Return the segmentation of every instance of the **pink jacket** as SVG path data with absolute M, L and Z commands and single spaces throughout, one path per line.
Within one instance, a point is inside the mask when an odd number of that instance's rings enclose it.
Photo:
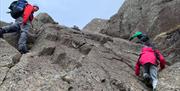
M 148 47 L 146 46 L 141 49 L 141 53 L 139 58 L 136 64 L 135 69 L 135 74 L 138 76 L 140 73 L 140 65 L 143 65 L 147 63 L 156 64 L 158 65 L 156 59 L 157 61 L 157 59 L 154 52 L 156 51 L 159 55 L 160 68 L 162 69 L 165 68 L 166 61 L 165 60 L 162 54 L 157 50 L 154 51 L 151 47 Z

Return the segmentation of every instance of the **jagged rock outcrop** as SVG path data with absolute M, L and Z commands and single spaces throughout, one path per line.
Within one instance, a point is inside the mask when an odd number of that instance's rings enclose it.
M 97 33 L 102 30 L 105 29 L 106 29 L 107 25 L 107 21 L 109 20 L 106 20 L 102 19 L 96 18 L 94 19 L 84 27 L 82 31 L 85 31 Z
M 178 26 L 176 25 L 180 24 L 180 15 L 179 17 L 180 11 L 180 5 L 179 7 L 180 1 L 178 0 L 125 0 L 125 2 L 118 12 L 118 13 L 111 17 L 111 18 L 108 23 L 109 23 L 109 27 L 106 29 L 100 32 L 111 36 L 125 38 L 125 39 L 129 38 L 129 35 L 135 31 L 142 31 L 146 33 L 151 37 L 154 37 L 159 34 L 163 32 L 167 31 L 173 27 Z
M 52 16 L 50 16 L 46 13 L 40 13 L 40 15 L 39 13 L 33 21 L 33 27 L 36 31 L 41 29 L 42 26 L 43 28 L 43 24 L 52 23 L 57 23 L 50 17 Z

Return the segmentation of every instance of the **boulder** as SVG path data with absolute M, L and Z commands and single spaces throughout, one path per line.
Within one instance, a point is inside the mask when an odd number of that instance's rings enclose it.
M 50 23 L 54 23 L 56 22 L 52 19 L 51 15 L 50 17 L 47 13 L 41 13 L 37 15 L 33 20 L 33 29 L 36 29 L 36 31 L 41 29 L 42 28 L 44 24 Z
M 15 48 L 10 45 L 4 40 L 0 38 L 0 84 L 1 86 L 4 82 L 4 80 L 5 80 L 8 73 L 10 69 L 18 63 L 21 57 L 21 55 Z
M 4 40 L 0 38 L 0 61 L 1 59 L 0 63 L 0 67 L 11 67 L 15 65 L 16 62 L 17 64 L 17 60 L 18 60 L 20 59 L 19 55 L 21 54 L 17 51 L 19 50 L 17 50 Z M 16 57 L 17 55 L 17 58 Z
M 92 32 L 97 33 L 102 30 L 106 28 L 107 26 L 107 22 L 108 20 L 96 18 L 94 19 L 85 26 L 82 31 Z

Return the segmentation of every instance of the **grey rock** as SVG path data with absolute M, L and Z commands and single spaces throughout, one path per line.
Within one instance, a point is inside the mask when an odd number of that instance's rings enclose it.
M 4 81 L 9 70 L 9 68 L 7 67 L 0 67 L 0 75 L 1 73 L 0 78 L 0 84 L 3 84 L 3 80 Z
M 6 33 L 8 34 L 4 34 L 4 39 L 11 45 L 16 48 L 18 47 L 17 43 L 18 43 L 19 34 L 17 33 Z M 7 22 L 0 21 L 0 27 L 6 26 L 10 24 L 11 23 L 5 23 Z
M 49 23 L 55 23 L 55 21 L 46 13 L 42 13 L 38 14 L 35 18 L 34 20 L 33 18 L 33 28 L 37 30 L 40 30 L 43 25 Z
M 179 41 L 180 35 L 180 27 L 179 25 L 173 28 L 168 31 L 161 33 L 154 38 L 155 45 L 156 44 L 159 48 L 160 49 L 161 49 L 163 53 L 167 60 L 168 65 L 171 65 L 177 62 L 179 62 L 180 58 L 180 39 Z
M 16 64 L 13 63 L 17 63 L 17 61 L 21 58 L 17 56 L 21 54 L 17 51 L 19 50 L 17 50 L 7 43 L 5 40 L 1 39 L 0 40 L 0 54 L 1 52 L 0 57 L 0 67 L 11 67 Z
M 59 25 L 47 14 L 38 15 L 36 20 L 33 21 L 34 29 L 31 33 L 36 35 L 32 43 L 30 52 L 21 56 L 17 50 L 11 46 L 4 40 L 0 40 L 0 78 L 0 91 L 149 91 L 152 90 L 142 83 L 141 78 L 134 76 L 134 67 L 139 55 L 142 45 L 127 41 L 127 40 L 132 33 L 139 30 L 148 34 L 156 45 L 162 52 L 169 64 L 164 70 L 160 72 L 159 76 L 158 91 L 178 91 L 180 86 L 179 85 L 179 43 L 179 16 L 169 17 L 172 15 L 179 15 L 178 0 L 132 0 L 126 0 L 124 4 L 117 14 L 107 21 L 101 20 L 103 21 L 97 23 L 96 19 L 90 23 L 85 27 L 86 31 L 78 31 L 65 26 Z M 168 18 L 166 19 L 165 14 Z
M 179 67 L 180 63 L 180 62 L 177 62 L 177 63 L 169 67 L 168 67 L 161 72 L 159 76 L 159 83 L 158 88 L 159 90 L 157 91 L 179 91 L 180 89 L 180 82 L 179 84 L 180 78 L 180 65 Z
M 83 31 L 91 32 L 96 33 L 97 33 L 102 30 L 106 28 L 107 26 L 107 22 L 108 20 L 96 18 L 94 19 L 85 26 L 82 30 Z
M 130 35 L 136 31 L 141 31 L 148 34 L 150 37 L 154 37 L 159 34 L 163 32 L 167 31 L 172 28 L 176 26 L 180 23 L 179 11 L 179 5 L 180 1 L 178 0 L 168 0 L 170 1 L 162 0 L 155 0 L 157 1 L 151 0 L 126 0 L 122 7 L 119 9 L 118 13 L 111 17 L 112 18 L 108 21 L 109 27 L 106 29 L 100 32 L 114 37 L 120 37 L 126 39 L 128 39 Z
M 0 39 L 0 85 L 1 85 L 3 84 L 10 69 L 12 67 L 19 62 L 21 54 L 14 48 L 5 41 L 6 40 Z
M 125 40 L 120 39 L 116 39 L 100 34 L 82 33 L 84 32 L 70 30 L 70 28 L 56 28 L 56 24 L 48 25 L 50 24 L 46 25 L 45 24 L 45 28 L 35 42 L 30 52 L 31 53 L 26 54 L 22 56 L 20 62 L 11 68 L 8 73 L 5 80 L 4 80 L 2 85 L 0 86 L 0 90 L 4 90 L 8 91 L 15 90 L 21 91 L 26 90 L 36 90 L 38 91 L 43 89 L 43 91 L 51 90 L 54 91 L 60 90 L 65 91 L 90 91 L 94 90 L 97 91 L 102 90 L 106 91 L 117 90 L 122 90 L 137 91 L 142 90 L 147 87 L 141 85 L 142 83 L 136 79 L 133 74 L 133 67 L 128 65 L 126 62 L 131 62 L 130 64 L 135 62 L 134 58 L 137 58 L 137 55 L 129 53 L 134 57 L 128 60 L 128 61 L 124 58 L 122 53 L 126 50 L 126 46 L 133 49 L 134 45 Z M 57 36 L 57 40 L 52 40 L 49 35 L 53 35 Z M 51 47 L 54 51 L 49 54 Z M 137 53 L 136 52 L 136 46 L 133 52 Z M 118 51 L 120 48 L 122 51 Z M 42 56 L 38 55 L 42 53 Z
M 9 70 L 8 74 L 7 74 L 6 78 L 0 88 L 1 91 L 13 91 L 11 90 L 18 91 L 29 91 L 33 90 L 38 91 L 67 91 L 69 85 L 61 80 L 61 75 L 63 75 L 63 71 L 62 73 L 58 73 L 61 71 L 58 67 L 54 67 L 56 66 L 52 64 L 47 60 L 50 58 L 46 57 L 41 57 L 40 59 L 37 55 L 37 54 L 32 53 L 28 53 L 28 54 L 23 55 L 19 63 Z
M 82 54 L 86 54 L 85 55 L 89 53 L 93 47 L 93 45 L 83 44 L 85 45 L 82 45 L 79 49 L 79 50 Z
M 52 55 L 54 53 L 55 47 L 56 46 L 47 46 L 49 47 L 44 47 L 42 50 L 39 54 L 39 56 L 43 56 L 41 55 L 45 56 Z

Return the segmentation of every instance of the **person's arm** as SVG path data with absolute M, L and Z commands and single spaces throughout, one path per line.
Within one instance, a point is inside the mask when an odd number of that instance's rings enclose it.
M 136 63 L 135 68 L 135 73 L 138 77 L 140 73 L 140 63 L 141 53 Z
M 138 76 L 139 76 L 140 72 L 140 65 L 139 60 L 136 64 L 135 69 L 135 75 Z
M 160 64 L 160 70 L 164 69 L 165 67 L 166 62 L 165 59 L 162 54 L 158 51 Z

